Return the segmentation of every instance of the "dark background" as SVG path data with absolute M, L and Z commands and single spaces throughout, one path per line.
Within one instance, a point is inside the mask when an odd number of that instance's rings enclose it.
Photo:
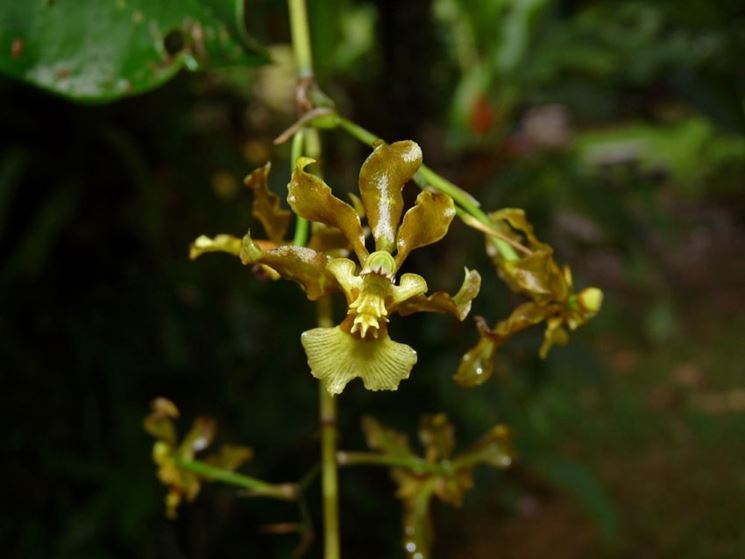
M 571 263 L 578 286 L 597 285 L 607 294 L 603 312 L 542 363 L 536 356 L 542 332 L 522 333 L 500 351 L 495 378 L 470 392 L 453 385 L 450 376 L 477 334 L 470 318 L 462 325 L 445 316 L 420 314 L 393 322 L 393 337 L 412 344 L 421 356 L 411 378 L 394 394 L 369 393 L 353 382 L 339 399 L 343 448 L 363 448 L 358 420 L 369 413 L 414 437 L 418 413 L 447 412 L 464 447 L 498 421 L 512 426 L 521 458 L 509 472 L 479 471 L 463 510 L 435 504 L 436 558 L 601 557 L 730 558 L 745 555 L 745 383 L 743 379 L 745 287 L 745 137 L 744 92 L 745 10 L 741 2 L 552 2 L 522 21 L 508 2 L 312 2 L 313 38 L 320 82 L 345 113 L 385 138 L 420 141 L 429 164 L 478 196 L 486 209 L 525 207 L 540 237 L 554 244 L 559 262 Z M 307 371 L 298 335 L 314 323 L 314 309 L 294 284 L 260 282 L 234 259 L 215 254 L 190 263 L 187 246 L 198 234 L 243 233 L 252 222 L 242 177 L 270 157 L 274 163 L 272 186 L 281 193 L 289 175 L 286 146 L 275 149 L 270 140 L 293 121 L 291 68 L 184 75 L 152 93 L 102 106 L 80 106 L 11 82 L 0 81 L 0 367 L 2 371 L 3 479 L 0 546 L 9 557 L 288 557 L 298 538 L 265 534 L 261 525 L 298 519 L 294 505 L 238 498 L 227 488 L 210 485 L 172 521 L 166 520 L 150 454 L 152 442 L 140 426 L 152 397 L 167 396 L 182 409 L 184 430 L 199 413 L 218 418 L 220 440 L 249 444 L 258 455 L 245 472 L 274 481 L 297 480 L 317 461 L 316 382 Z M 342 471 L 343 548 L 348 557 L 398 557 L 400 507 L 384 469 Z M 464 265 L 479 268 L 486 281 L 473 311 L 495 322 L 518 303 L 491 270 L 479 235 L 457 222 L 445 242 L 414 254 L 407 265 L 427 278 L 431 289 L 456 289 Z M 353 190 L 366 149 L 337 131 L 324 134 L 325 178 L 339 192 Z M 265 44 L 288 42 L 284 2 L 258 3 L 252 29 Z M 497 56 L 523 36 L 525 48 L 509 65 Z M 320 525 L 317 488 L 311 492 L 316 528 Z M 320 557 L 320 541 L 308 555 Z

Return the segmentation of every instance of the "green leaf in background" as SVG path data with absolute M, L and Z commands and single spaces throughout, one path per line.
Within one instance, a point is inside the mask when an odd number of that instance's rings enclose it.
M 232 65 L 252 66 L 267 62 L 266 55 L 258 50 L 245 32 L 243 0 L 35 0 L 0 3 L 0 72 L 25 81 L 47 90 L 81 101 L 102 102 L 147 91 L 164 83 L 184 68 L 191 70 Z M 229 2 L 233 9 L 226 9 Z

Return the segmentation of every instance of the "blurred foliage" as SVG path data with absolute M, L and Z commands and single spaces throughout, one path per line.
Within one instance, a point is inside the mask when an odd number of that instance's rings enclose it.
M 745 7 L 741 1 L 497 1 L 369 2 L 313 0 L 311 12 L 315 55 L 324 88 L 343 111 L 387 139 L 413 138 L 422 145 L 427 162 L 479 196 L 486 210 L 524 207 L 537 231 L 573 269 L 577 288 L 598 284 L 607 295 L 603 314 L 543 363 L 535 354 L 541 333 L 522 332 L 495 357 L 494 380 L 468 392 L 453 386 L 451 377 L 474 332 L 444 317 L 416 315 L 391 335 L 419 348 L 418 372 L 394 394 L 372 394 L 349 387 L 340 408 L 343 448 L 363 448 L 360 415 L 372 414 L 399 431 L 411 430 L 412 412 L 446 412 L 464 440 L 476 440 L 488 424 L 510 424 L 519 456 L 513 471 L 499 477 L 473 472 L 478 488 L 455 513 L 434 503 L 435 557 L 624 557 L 725 558 L 742 554 L 742 446 L 742 388 L 743 234 Z M 250 193 L 239 185 L 247 171 L 273 159 L 270 188 L 282 198 L 289 176 L 286 147 L 274 152 L 270 141 L 293 120 L 291 66 L 282 62 L 288 35 L 284 1 L 249 4 L 246 26 L 278 63 L 249 72 L 233 69 L 175 77 L 159 90 L 105 106 L 81 107 L 7 80 L 0 83 L 0 353 L 8 386 L 2 411 L 10 460 L 4 461 L 4 502 L 16 503 L 0 519 L 0 543 L 10 557 L 289 557 L 297 537 L 267 534 L 259 527 L 288 520 L 286 504 L 238 499 L 218 486 L 204 492 L 172 522 L 166 520 L 140 419 L 152 397 L 167 393 L 189 417 L 202 413 L 217 417 L 227 441 L 250 441 L 260 459 L 251 462 L 252 474 L 273 480 L 298 479 L 316 464 L 315 387 L 296 339 L 314 320 L 314 312 L 295 285 L 260 281 L 232 259 L 215 256 L 196 265 L 188 261 L 188 244 L 199 232 L 243 231 L 251 209 Z M 354 511 L 354 522 L 343 521 L 343 548 L 361 559 L 397 554 L 400 510 L 385 470 L 342 472 L 343 511 Z M 407 263 L 436 289 L 454 290 L 464 264 L 489 270 L 480 235 L 456 224 L 438 249 L 418 250 Z M 366 150 L 338 133 L 326 134 L 324 170 L 328 183 L 352 191 Z M 485 281 L 473 312 L 491 317 L 504 316 L 516 301 L 496 282 Z M 3 57 L 14 54 L 13 37 L 2 21 Z
M 182 68 L 193 70 L 230 64 L 243 67 L 256 65 L 268 60 L 245 29 L 245 3 L 241 0 L 189 0 L 176 3 L 159 0 L 114 0 L 104 3 L 93 0 L 72 5 L 54 0 L 40 0 L 32 2 L 5 2 L 0 8 L 0 44 L 0 71 L 51 91 L 79 100 L 106 101 L 147 91 L 168 81 Z

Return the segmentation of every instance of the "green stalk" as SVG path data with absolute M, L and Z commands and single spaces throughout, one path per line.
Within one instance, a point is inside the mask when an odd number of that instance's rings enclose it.
M 450 196 L 456 203 L 461 208 L 476 219 L 491 228 L 495 227 L 486 213 L 481 209 L 478 201 L 468 193 L 440 175 L 424 164 L 413 180 L 422 188 L 431 186 L 437 190 Z M 337 125 L 358 140 L 370 146 L 383 140 L 357 124 L 341 116 L 337 116 Z M 499 239 L 495 239 L 495 243 L 504 259 L 510 261 L 517 260 L 518 256 L 513 247 Z
M 306 130 L 301 128 L 297 131 L 293 137 L 291 152 L 291 166 L 290 173 L 294 172 L 297 160 L 303 153 L 303 148 L 306 136 Z M 295 228 L 293 244 L 303 246 L 307 243 L 309 231 L 309 223 L 304 217 L 296 216 Z
M 179 459 L 175 462 L 179 468 L 189 471 L 211 481 L 217 481 L 240 487 L 249 490 L 253 495 L 274 498 L 284 500 L 297 500 L 299 493 L 298 487 L 294 484 L 273 484 L 225 469 L 216 467 L 206 463 L 195 460 L 185 460 Z
M 324 559 L 340 559 L 340 537 L 338 499 L 338 465 L 336 457 L 338 433 L 336 424 L 337 418 L 336 402 L 335 397 L 328 392 L 324 381 L 319 381 L 319 393 L 321 445 L 322 484 L 324 523 L 324 538 L 325 546 Z M 318 326 L 328 328 L 333 326 L 331 299 L 327 296 L 321 299 L 318 304 Z
M 325 383 L 321 381 L 319 385 L 319 408 L 321 439 L 321 467 L 324 523 L 324 559 L 340 559 L 340 541 L 338 495 L 338 469 L 336 460 L 337 432 L 336 400 L 326 391 Z M 313 80 L 313 67 L 308 18 L 305 0 L 288 0 L 293 48 L 299 79 L 298 88 L 302 88 L 301 81 Z M 306 129 L 304 139 L 297 140 L 298 132 L 293 140 L 293 161 L 302 154 L 304 148 L 307 155 L 316 159 L 320 158 L 321 148 L 319 135 L 315 129 Z M 320 327 L 333 327 L 333 321 L 331 301 L 328 296 L 318 302 L 318 323 Z M 298 218 L 295 240 L 296 244 L 306 244 L 308 235 L 308 223 L 303 224 Z
M 305 0 L 288 0 L 293 48 L 299 76 L 301 78 L 309 77 L 313 75 L 313 68 L 311 44 L 306 4 Z
M 344 467 L 348 466 L 365 465 L 393 467 L 400 467 L 409 469 L 416 473 L 431 473 L 440 474 L 447 473 L 441 464 L 432 464 L 420 458 L 414 457 L 395 457 L 369 452 L 356 452 L 340 451 L 337 454 L 338 465 Z

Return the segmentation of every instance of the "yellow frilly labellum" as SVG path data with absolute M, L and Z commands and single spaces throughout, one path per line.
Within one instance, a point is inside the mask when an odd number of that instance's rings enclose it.
M 360 339 L 342 330 L 341 325 L 333 328 L 317 328 L 304 332 L 300 338 L 306 353 L 311 371 L 314 377 L 325 381 L 327 389 L 332 395 L 340 394 L 348 382 L 356 378 L 361 378 L 366 389 L 374 391 L 385 390 L 396 390 L 400 382 L 408 378 L 411 370 L 417 361 L 417 352 L 408 345 L 396 342 L 385 336 L 378 339 Z

